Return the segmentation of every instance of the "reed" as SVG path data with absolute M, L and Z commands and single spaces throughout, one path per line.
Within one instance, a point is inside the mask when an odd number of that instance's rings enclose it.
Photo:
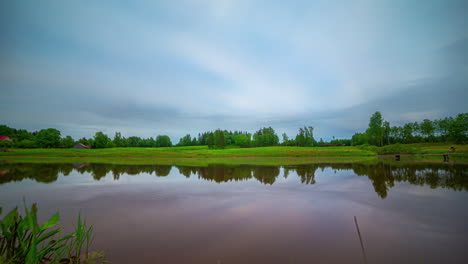
M 9 264 L 26 263 L 30 264 L 45 263 L 70 263 L 74 264 L 85 263 L 105 263 L 105 256 L 101 253 L 96 253 L 90 254 L 89 249 L 94 238 L 93 231 L 93 226 L 88 226 L 85 220 L 82 220 L 81 215 L 78 216 L 77 224 L 73 233 L 66 235 L 62 235 L 62 228 L 57 225 L 60 219 L 59 213 L 54 214 L 47 221 L 40 225 L 37 218 L 37 205 L 33 204 L 30 209 L 24 204 L 24 216 L 20 214 L 17 207 L 4 216 L 0 223 L 0 263 Z M 82 255 L 83 246 L 86 254 Z M 0 206 L 0 216 L 3 210 Z

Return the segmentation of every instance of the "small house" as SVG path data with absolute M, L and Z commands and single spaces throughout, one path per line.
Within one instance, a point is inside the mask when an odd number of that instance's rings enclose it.
M 88 146 L 81 143 L 76 144 L 73 148 L 76 149 L 91 149 L 91 146 Z
M 85 167 L 90 166 L 90 163 L 74 163 L 73 166 L 78 169 Z
M 12 142 L 12 139 L 8 136 L 0 136 L 0 141 L 8 141 Z

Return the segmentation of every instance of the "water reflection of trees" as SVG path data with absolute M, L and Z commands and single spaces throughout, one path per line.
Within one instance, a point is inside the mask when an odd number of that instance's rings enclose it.
M 462 164 L 449 164 L 427 163 L 399 164 L 379 162 L 375 164 L 352 164 L 352 169 L 357 175 L 366 176 L 371 180 L 375 190 L 381 198 L 385 198 L 390 188 L 394 187 L 395 182 L 407 182 L 413 185 L 417 185 L 422 186 L 426 185 L 432 188 L 443 188 L 460 191 L 468 191 L 468 173 L 467 166 Z
M 25 179 L 33 179 L 38 182 L 45 183 L 50 183 L 54 182 L 58 179 L 58 175 L 61 174 L 65 176 L 69 175 L 75 167 L 69 165 L 65 166 L 58 166 L 55 164 L 28 164 L 4 163 L 0 163 L 0 172 L 2 172 L 0 178 L 0 184 L 4 184 L 10 182 L 21 181 Z
M 468 174 L 466 165 L 458 164 L 420 163 L 412 164 L 379 162 L 367 164 L 358 163 L 348 164 L 319 164 L 288 166 L 221 165 L 210 165 L 202 167 L 186 166 L 175 166 L 181 174 L 188 178 L 192 176 L 218 183 L 233 181 L 242 181 L 254 179 L 264 184 L 270 185 L 276 183 L 282 167 L 285 179 L 292 173 L 296 173 L 303 184 L 316 184 L 315 175 L 318 168 L 324 171 L 327 167 L 336 170 L 347 170 L 361 176 L 368 176 L 375 190 L 380 197 L 385 198 L 396 182 L 407 182 L 414 185 L 446 188 L 459 191 L 468 189 Z M 122 175 L 137 175 L 142 173 L 153 174 L 160 177 L 169 175 L 173 166 L 165 165 L 123 165 L 82 163 L 78 164 L 33 163 L 29 164 L 15 163 L 0 163 L 0 184 L 27 179 L 32 179 L 42 183 L 50 183 L 56 181 L 60 174 L 66 176 L 75 171 L 82 174 L 89 173 L 96 181 L 111 174 L 116 181 Z

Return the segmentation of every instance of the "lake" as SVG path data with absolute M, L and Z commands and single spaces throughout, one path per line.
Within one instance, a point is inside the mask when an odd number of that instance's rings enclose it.
M 204 167 L 147 165 L 63 164 L 50 164 L 0 163 L 0 204 L 5 212 L 22 203 L 24 197 L 29 205 L 32 201 L 38 204 L 40 221 L 58 211 L 61 215 L 61 224 L 69 231 L 79 212 L 95 227 L 94 249 L 105 251 L 111 263 L 365 263 L 365 257 L 369 263 L 468 263 L 468 165 L 437 163 L 403 163 L 378 161 L 373 163 L 335 164 L 317 164 L 293 166 L 211 165 Z M 354 217 L 356 217 L 362 239 L 362 249 Z

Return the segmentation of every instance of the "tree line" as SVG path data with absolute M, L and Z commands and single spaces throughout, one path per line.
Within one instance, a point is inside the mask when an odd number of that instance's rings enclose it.
M 329 142 L 324 142 L 321 138 L 318 143 L 313 136 L 314 127 L 310 126 L 300 128 L 296 136 L 290 139 L 286 133 L 282 133 L 282 143 L 273 127 L 264 127 L 253 133 L 241 131 L 231 131 L 218 129 L 214 131 L 207 131 L 194 136 L 188 134 L 181 138 L 177 144 L 173 144 L 169 136 L 163 135 L 147 138 L 141 138 L 136 136 L 124 137 L 120 132 L 116 132 L 113 138 L 100 131 L 90 138 L 81 138 L 76 140 L 69 136 L 62 137 L 60 130 L 52 128 L 31 132 L 24 129 L 16 129 L 0 124 L 0 136 L 9 136 L 13 141 L 0 140 L 0 148 L 70 148 L 79 143 L 96 148 L 129 147 L 161 147 L 184 146 L 207 146 L 214 149 L 222 149 L 228 146 L 248 147 L 283 146 L 293 146 L 310 147 L 324 144 L 347 145 L 361 145 L 366 144 L 380 146 L 401 143 L 445 142 L 461 144 L 468 143 L 468 113 L 459 114 L 455 117 L 450 117 L 434 120 L 425 119 L 420 122 L 413 122 L 407 123 L 402 126 L 391 126 L 389 122 L 385 120 L 380 112 L 375 112 L 371 117 L 366 131 L 362 133 L 355 133 L 351 139 L 334 139 Z
M 54 128 L 43 129 L 39 131 L 30 132 L 24 129 L 15 129 L 4 125 L 0 125 L 0 136 L 9 136 L 13 141 L 4 140 L 0 142 L 0 148 L 71 148 L 78 143 L 95 148 L 132 147 L 170 147 L 174 146 L 169 136 L 165 135 L 158 135 L 157 137 L 141 138 L 136 136 L 124 137 L 120 132 L 116 132 L 112 139 L 102 131 L 96 132 L 92 138 L 82 138 L 75 140 L 70 136 L 63 137 L 60 131 Z M 193 137 L 189 134 L 181 138 L 175 146 L 207 146 L 214 149 L 223 149 L 227 146 L 250 147 L 259 147 L 285 145 L 286 146 L 316 146 L 317 144 L 313 136 L 313 127 L 308 127 L 300 128 L 298 133 L 295 138 L 289 139 L 287 135 L 283 133 L 283 142 L 280 144 L 278 136 L 273 128 L 269 127 L 262 128 L 252 134 L 247 132 L 239 131 L 216 130 L 203 132 Z
M 459 114 L 455 117 L 446 117 L 442 119 L 431 120 L 425 119 L 420 122 L 413 122 L 407 123 L 402 126 L 391 126 L 389 122 L 384 120 L 380 112 L 375 112 L 370 118 L 367 130 L 363 133 L 357 133 L 352 136 L 351 145 L 359 145 L 366 144 L 380 146 L 402 143 L 406 144 L 411 143 L 440 142 L 447 142 L 460 144 L 464 144 L 468 143 L 468 113 L 463 113 Z

